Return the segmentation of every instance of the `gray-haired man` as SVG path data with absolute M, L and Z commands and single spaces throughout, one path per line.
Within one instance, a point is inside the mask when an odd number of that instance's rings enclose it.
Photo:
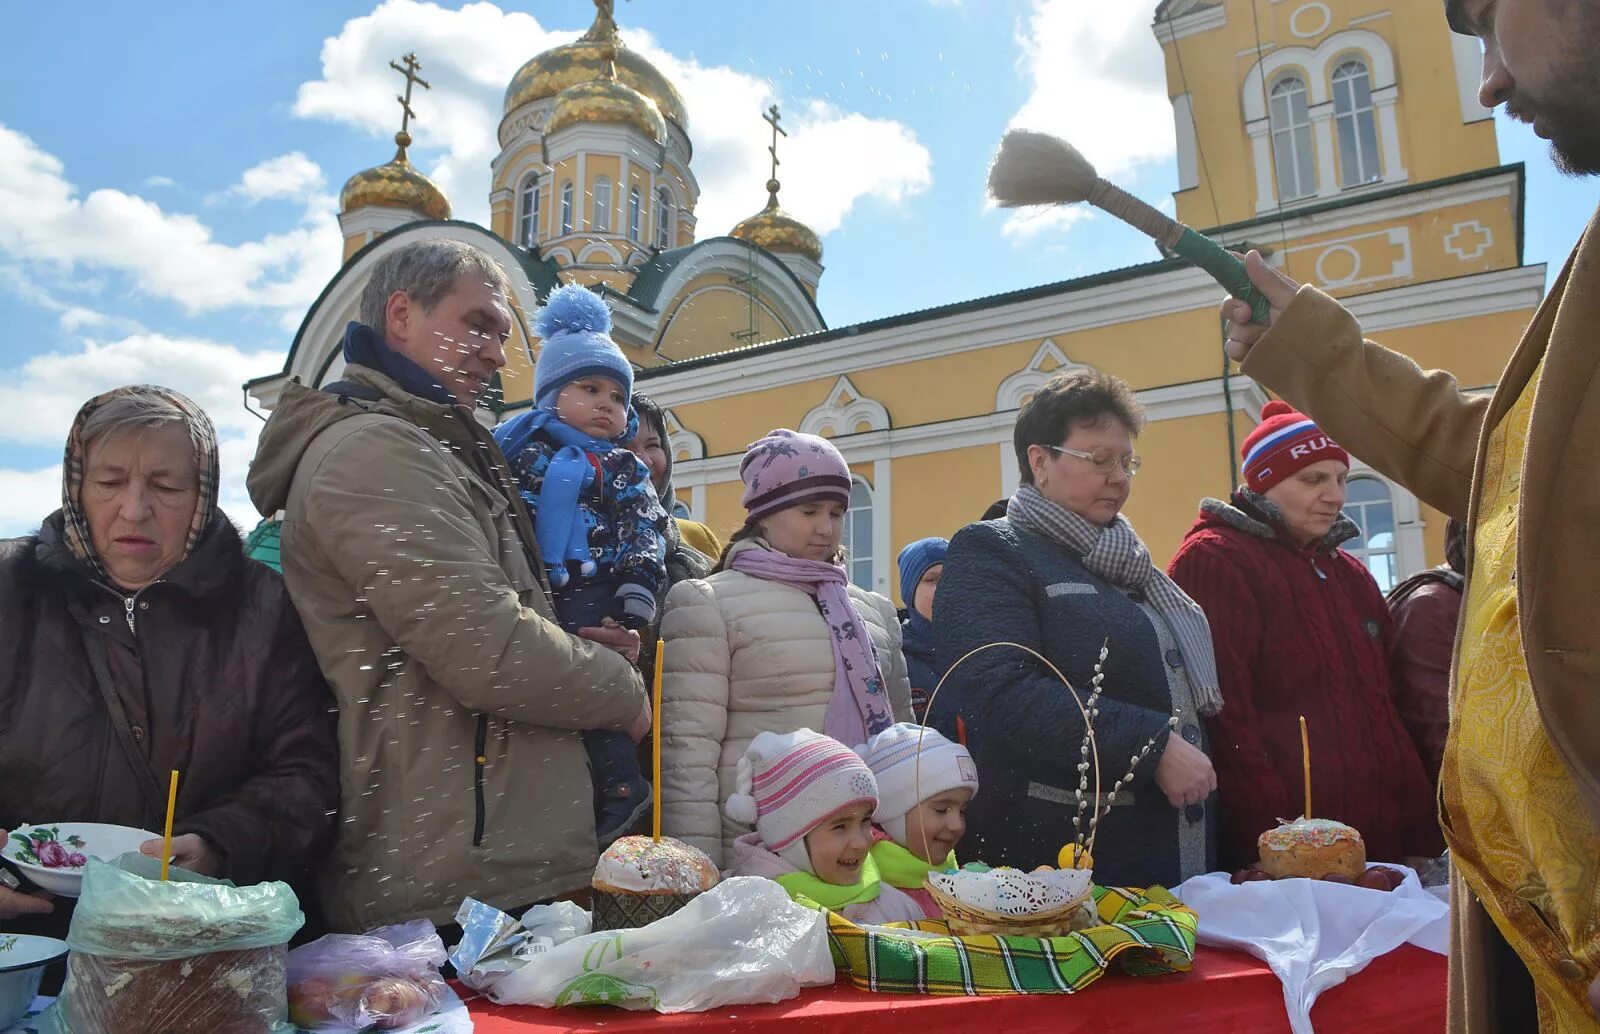
M 508 909 L 587 887 L 597 857 L 590 782 L 579 732 L 602 727 L 641 735 L 649 722 L 634 633 L 598 629 L 580 639 L 564 633 L 553 618 L 532 529 L 499 450 L 471 410 L 501 366 L 512 327 L 505 275 L 488 256 L 458 241 L 428 240 L 402 247 L 378 263 L 344 339 L 345 379 L 320 391 L 291 384 L 263 432 L 248 483 L 253 500 L 265 515 L 281 509 L 284 576 L 340 710 L 342 810 L 337 848 L 323 875 L 323 898 L 330 926 L 352 932 L 421 916 L 447 923 L 466 894 Z

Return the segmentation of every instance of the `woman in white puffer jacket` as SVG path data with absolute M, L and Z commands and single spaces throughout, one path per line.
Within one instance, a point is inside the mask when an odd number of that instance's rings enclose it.
M 819 437 L 778 429 L 751 447 L 741 464 L 747 520 L 710 578 L 680 582 L 668 594 L 661 629 L 666 646 L 662 707 L 662 808 L 664 832 L 703 850 L 722 868 L 728 863 L 734 839 L 752 830 L 724 816 L 721 804 L 734 792 L 737 763 L 756 734 L 818 728 L 851 748 L 894 722 L 910 720 L 910 693 L 895 610 L 888 599 L 850 585 L 838 554 L 850 492 L 849 468 L 834 446 Z

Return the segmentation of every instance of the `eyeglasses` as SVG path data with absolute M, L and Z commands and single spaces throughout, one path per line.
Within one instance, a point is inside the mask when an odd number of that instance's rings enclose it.
M 1142 465 L 1142 458 L 1136 454 L 1118 454 L 1109 450 L 1099 450 L 1091 452 L 1050 445 L 1046 448 L 1058 453 L 1075 457 L 1088 461 L 1096 472 L 1104 476 L 1109 476 L 1114 470 L 1119 469 L 1130 478 L 1137 474 Z

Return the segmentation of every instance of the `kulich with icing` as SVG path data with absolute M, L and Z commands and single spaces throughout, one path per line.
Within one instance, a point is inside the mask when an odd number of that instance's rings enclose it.
M 705 853 L 678 840 L 664 836 L 659 842 L 648 836 L 628 836 L 615 841 L 601 856 L 592 880 L 592 910 L 594 931 L 642 927 L 676 912 L 694 898 L 715 885 L 719 878 L 715 865 Z
M 1319 878 L 1336 873 L 1355 879 L 1361 876 L 1366 867 L 1365 845 L 1359 832 L 1352 827 L 1334 820 L 1299 818 L 1262 833 L 1258 839 L 1259 867 L 1274 878 L 1293 877 Z
M 709 889 L 718 882 L 718 873 L 710 858 L 705 853 L 674 838 L 664 837 L 658 842 L 647 836 L 628 836 L 615 841 L 602 855 L 594 873 L 592 885 L 597 890 L 638 894 L 697 894 Z

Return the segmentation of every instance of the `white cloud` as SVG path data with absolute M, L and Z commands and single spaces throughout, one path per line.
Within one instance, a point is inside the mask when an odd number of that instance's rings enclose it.
M 176 180 L 166 176 L 159 175 L 148 177 L 144 182 L 145 186 L 151 188 L 163 188 L 176 186 Z
M 414 49 L 424 65 L 420 73 L 434 88 L 414 94 L 416 153 L 444 152 L 426 171 L 444 189 L 456 217 L 487 223 L 490 164 L 498 151 L 497 132 L 505 89 L 518 68 L 537 53 L 577 37 L 584 25 L 548 30 L 530 15 L 503 11 L 492 3 L 470 3 L 455 12 L 420 0 L 387 0 L 369 14 L 350 20 L 322 46 L 322 78 L 302 84 L 294 108 L 296 115 L 340 121 L 374 136 L 374 164 L 384 159 L 385 146 L 375 142 L 397 129 L 395 95 L 400 79 L 387 62 Z M 931 181 L 931 158 L 910 129 L 895 121 L 869 118 L 806 98 L 792 98 L 791 135 L 781 146 L 784 207 L 823 233 L 836 229 L 858 201 L 869 196 L 894 204 L 925 189 Z M 685 98 L 694 150 L 693 169 L 703 192 L 696 211 L 699 237 L 717 236 L 764 205 L 768 164 L 761 110 L 777 98 L 770 80 L 724 66 L 706 66 L 664 51 L 646 31 L 622 25 L 623 40 L 657 66 Z M 871 152 L 874 159 L 849 177 L 836 174 L 838 154 Z
M 298 150 L 260 163 L 242 173 L 240 180 L 227 193 L 243 197 L 252 203 L 270 199 L 308 201 L 324 186 L 325 178 L 321 168 Z
M 244 491 L 244 480 L 262 421 L 244 408 L 240 384 L 252 372 L 280 368 L 283 357 L 276 351 L 249 352 L 212 340 L 139 333 L 113 341 L 85 340 L 78 351 L 63 351 L 34 356 L 18 367 L 0 371 L 0 410 L 9 416 L 0 426 L 0 442 L 37 447 L 63 447 L 73 418 L 84 401 L 109 388 L 132 383 L 158 383 L 184 393 L 203 407 L 216 425 L 220 446 L 223 508 L 237 521 L 249 528 L 256 517 Z M 43 470 L 0 469 L 0 536 L 25 533 L 59 504 L 59 465 Z
M 295 309 L 309 304 L 339 265 L 342 243 L 332 199 L 313 195 L 299 227 L 235 245 L 216 242 L 210 227 L 192 215 L 166 212 L 151 201 L 113 189 L 98 189 L 80 197 L 78 188 L 66 179 L 64 164 L 25 135 L 0 123 L 0 256 L 30 269 L 43 269 L 77 275 L 86 270 L 125 274 L 139 292 L 174 301 L 193 313 L 235 306 Z
M 74 331 L 87 327 L 100 326 L 113 322 L 113 317 L 81 306 L 73 306 L 64 310 L 59 317 L 59 322 L 62 329 L 66 331 Z
M 1056 206 L 1017 210 L 1010 214 L 1002 229 L 1003 235 L 1017 243 L 1031 242 L 1041 237 L 1052 237 L 1062 235 L 1074 225 L 1093 218 L 1093 210 L 1084 205 L 1074 206 Z
M 1101 176 L 1113 181 L 1149 163 L 1169 160 L 1176 151 L 1172 112 L 1167 93 L 1163 54 L 1150 31 L 1150 8 L 1144 3 L 1106 3 L 1101 0 L 1034 0 L 1032 12 L 1017 30 L 1021 67 L 1031 82 L 1031 95 L 1010 121 L 1010 126 L 1046 131 L 1072 142 L 1095 166 Z M 1040 218 L 1019 212 L 1009 215 L 1005 233 L 1023 240 L 1029 235 L 1015 225 Z

